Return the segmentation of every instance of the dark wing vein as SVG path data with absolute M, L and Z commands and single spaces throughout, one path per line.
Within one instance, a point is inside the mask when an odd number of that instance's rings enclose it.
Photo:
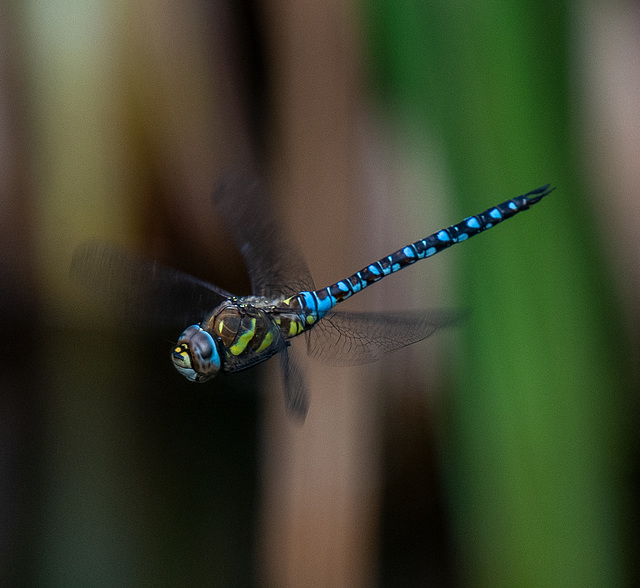
M 440 329 L 460 322 L 461 314 L 452 312 L 433 310 L 433 311 L 385 312 L 349 312 L 333 311 L 328 313 L 308 334 L 307 342 L 309 355 L 321 361 L 334 365 L 351 365 L 367 363 L 378 360 L 384 354 L 425 339 Z

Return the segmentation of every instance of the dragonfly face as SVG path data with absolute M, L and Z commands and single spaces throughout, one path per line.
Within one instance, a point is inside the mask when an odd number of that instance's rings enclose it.
M 220 371 L 221 361 L 217 346 L 212 336 L 198 325 L 192 325 L 183 332 L 172 352 L 172 361 L 175 368 L 189 380 L 200 383 L 213 378 Z

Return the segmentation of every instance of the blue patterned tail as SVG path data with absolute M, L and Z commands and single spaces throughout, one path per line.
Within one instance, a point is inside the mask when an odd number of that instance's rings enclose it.
M 300 292 L 296 297 L 301 307 L 308 311 L 307 323 L 311 325 L 324 316 L 331 308 L 386 276 L 397 272 L 421 259 L 430 257 L 451 246 L 486 230 L 528 208 L 553 191 L 548 184 L 491 208 L 477 215 L 469 217 L 458 223 L 411 244 L 369 265 L 351 276 L 332 285 L 314 292 Z

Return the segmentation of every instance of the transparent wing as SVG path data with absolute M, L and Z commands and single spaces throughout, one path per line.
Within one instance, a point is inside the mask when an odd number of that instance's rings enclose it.
M 71 278 L 92 295 L 124 318 L 160 328 L 167 327 L 183 328 L 191 324 L 198 323 L 205 319 L 208 314 L 225 299 L 230 298 L 232 294 L 187 274 L 142 257 L 114 244 L 92 241 L 79 246 L 74 253 L 71 266 Z
M 239 170 L 226 174 L 213 193 L 213 205 L 225 221 L 235 242 L 243 257 L 249 273 L 253 294 L 269 297 L 289 296 L 303 290 L 315 290 L 312 277 L 304 259 L 295 246 L 285 237 L 286 232 L 281 229 L 281 223 L 277 221 L 271 207 L 265 186 L 250 171 Z M 287 410 L 296 419 L 303 423 L 307 414 L 309 399 L 303 374 L 287 346 L 283 346 L 279 351 Z
M 254 294 L 270 297 L 294 294 L 302 290 L 314 290 L 313 280 L 304 259 L 293 244 L 288 241 L 272 211 L 265 186 L 250 171 L 238 170 L 225 175 L 214 191 L 213 204 L 227 226 L 247 266 Z
M 433 311 L 389 312 L 349 312 L 331 311 L 307 335 L 308 354 L 321 361 L 334 365 L 354 365 L 376 361 L 384 354 L 420 341 L 428 337 L 440 329 L 461 322 L 461 313 Z
M 299 364 L 291 357 L 290 350 L 287 348 L 280 353 L 280 357 L 284 380 L 285 401 L 287 409 L 292 416 L 301 422 L 305 420 L 309 405 L 309 397 L 303 375 L 298 366 Z

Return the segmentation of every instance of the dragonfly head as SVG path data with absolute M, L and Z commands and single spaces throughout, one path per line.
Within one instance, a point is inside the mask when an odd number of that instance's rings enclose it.
M 198 325 L 192 325 L 183 332 L 172 352 L 172 361 L 175 368 L 190 381 L 199 382 L 204 382 L 214 377 L 222 366 L 217 346 L 212 336 Z

